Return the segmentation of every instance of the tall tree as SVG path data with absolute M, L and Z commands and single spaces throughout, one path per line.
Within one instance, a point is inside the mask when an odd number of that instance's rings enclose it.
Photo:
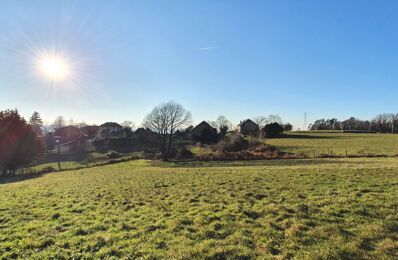
M 128 128 L 132 129 L 136 126 L 135 125 L 132 121 L 126 120 L 124 121 L 120 124 L 124 127 L 122 128 Z
M 63 116 L 59 116 L 55 119 L 54 124 L 54 129 L 56 130 L 61 128 L 65 126 L 66 124 L 66 122 Z
M 170 102 L 160 104 L 153 109 L 150 113 L 146 115 L 143 122 L 143 126 L 148 128 L 155 132 L 159 135 L 160 139 L 160 150 L 162 154 L 162 158 L 167 161 L 173 146 L 173 136 L 176 130 L 186 126 L 191 122 L 191 113 L 188 111 L 181 105 L 172 101 L 168 101 Z
M 261 129 L 266 125 L 268 120 L 267 117 L 263 116 L 257 116 L 253 118 L 253 120 L 259 127 L 259 129 Z
M 76 123 L 76 128 L 77 126 L 80 130 L 81 129 L 87 126 L 87 123 L 84 121 L 80 121 L 82 122 Z
M 283 131 L 292 131 L 293 129 L 293 125 L 289 123 L 284 124 L 282 125 L 283 129 Z
M 270 114 L 267 118 L 266 122 L 267 124 L 278 123 L 280 125 L 282 124 L 282 120 L 280 116 L 272 114 Z
M 0 111 L 0 173 L 3 175 L 10 175 L 14 174 L 17 168 L 21 166 L 25 166 L 42 156 L 43 150 L 40 140 L 39 140 L 29 124 L 19 114 L 17 110 L 8 110 L 4 111 Z
M 125 134 L 125 137 L 130 138 L 133 136 L 133 131 L 134 123 L 131 121 L 128 120 L 124 121 L 120 124 L 123 126 L 123 130 Z
M 221 115 L 216 119 L 215 124 L 215 128 L 218 130 L 221 137 L 225 136 L 228 131 L 228 130 L 232 129 L 232 124 L 225 116 Z
M 29 123 L 30 124 L 33 126 L 37 126 L 42 127 L 43 125 L 43 120 L 41 118 L 40 114 L 36 111 L 34 111 L 34 112 L 30 118 Z

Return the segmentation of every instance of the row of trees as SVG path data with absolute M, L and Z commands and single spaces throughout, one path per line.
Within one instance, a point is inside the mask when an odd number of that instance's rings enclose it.
M 328 119 L 321 119 L 317 120 L 312 124 L 309 127 L 310 130 L 349 130 L 366 131 L 373 132 L 390 133 L 394 133 L 398 131 L 398 114 L 390 113 L 385 113 L 383 114 L 377 115 L 374 119 L 370 120 L 362 120 L 352 117 L 344 121 L 340 121 L 336 118 Z

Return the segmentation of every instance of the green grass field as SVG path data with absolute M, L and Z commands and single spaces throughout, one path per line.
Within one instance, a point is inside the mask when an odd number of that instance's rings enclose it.
M 142 152 L 127 153 L 123 153 L 118 157 L 112 159 L 108 157 L 106 153 L 93 152 L 85 155 L 84 159 L 74 160 L 61 161 L 61 170 L 69 170 L 87 167 L 92 167 L 100 165 L 109 163 L 110 161 L 119 160 L 127 160 L 134 156 L 138 158 L 142 158 L 144 156 Z M 54 171 L 58 171 L 58 162 L 51 162 L 47 163 L 42 163 L 19 170 L 22 172 L 23 170 L 42 171 L 45 169 L 50 167 L 54 169 Z
M 121 257 L 140 258 L 169 258 L 192 259 L 196 258 L 237 259 L 260 257 L 339 259 L 337 258 L 398 258 L 398 158 L 365 158 L 360 159 L 326 159 L 284 160 L 244 162 L 168 163 L 153 164 L 147 161 L 136 161 L 72 171 L 53 173 L 37 178 L 14 183 L 0 184 L 0 253 L 2 258 L 117 258 Z
M 285 138 L 267 139 L 266 142 L 276 146 L 282 151 L 296 153 L 302 153 L 310 157 L 318 156 L 320 154 L 330 154 L 331 149 L 334 154 L 345 155 L 346 150 L 348 154 L 367 154 L 390 155 L 394 155 L 398 154 L 398 134 L 363 134 L 341 133 L 303 132 L 300 133 L 290 132 L 287 133 Z

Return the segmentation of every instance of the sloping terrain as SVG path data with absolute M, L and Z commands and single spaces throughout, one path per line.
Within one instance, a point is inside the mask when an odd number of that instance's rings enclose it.
M 42 177 L 8 184 L 0 184 L 0 253 L 3 258 L 86 257 L 126 257 L 207 258 L 240 258 L 261 257 L 338 258 L 394 258 L 398 257 L 398 160 L 394 158 L 360 159 L 285 160 L 275 161 L 235 162 L 226 163 L 220 162 L 173 164 L 162 163 L 155 165 L 146 161 L 135 161 L 87 169 L 48 174 Z

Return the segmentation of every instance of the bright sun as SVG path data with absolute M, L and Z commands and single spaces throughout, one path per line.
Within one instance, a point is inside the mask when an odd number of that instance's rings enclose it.
M 38 63 L 38 67 L 41 73 L 48 78 L 55 81 L 59 81 L 67 79 L 70 75 L 70 67 L 67 61 L 64 57 L 57 55 L 44 55 L 41 57 L 39 57 Z

